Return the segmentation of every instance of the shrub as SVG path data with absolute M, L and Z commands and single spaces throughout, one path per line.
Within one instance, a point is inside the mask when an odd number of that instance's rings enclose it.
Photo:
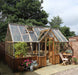
M 15 56 L 20 55 L 18 56 L 24 55 L 22 56 L 26 56 L 28 48 L 27 43 L 23 42 L 19 42 L 14 45 L 15 51 Z
M 77 61 L 77 60 L 76 56 L 72 56 L 71 61 L 75 63 L 76 65 Z

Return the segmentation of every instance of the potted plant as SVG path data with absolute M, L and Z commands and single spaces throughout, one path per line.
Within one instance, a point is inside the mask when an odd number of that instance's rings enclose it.
M 71 57 L 72 64 L 77 64 L 77 60 L 76 56 L 72 56 L 72 59 Z
M 25 71 L 26 70 L 30 70 L 30 67 L 32 62 L 28 59 L 24 60 L 23 64 L 20 65 L 24 66 Z
M 28 48 L 27 43 L 23 42 L 18 42 L 20 43 L 16 43 L 14 46 L 15 52 L 15 57 L 18 57 L 16 58 L 26 56 Z

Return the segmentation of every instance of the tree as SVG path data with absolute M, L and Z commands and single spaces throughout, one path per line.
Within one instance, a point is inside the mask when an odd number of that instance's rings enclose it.
M 9 0 L 5 0 L 3 6 L 2 4 L 2 9 L 1 9 L 4 14 L 6 14 L 6 15 L 9 20 L 7 21 L 11 22 L 15 22 L 16 23 L 20 22 L 26 24 L 26 20 L 30 19 L 31 20 L 35 19 L 35 22 L 38 26 L 39 25 L 40 25 L 40 24 L 37 24 L 38 23 L 41 22 L 41 24 L 41 27 L 43 24 L 43 27 L 46 23 L 47 25 L 48 19 L 47 21 L 48 14 L 43 10 L 41 4 L 42 4 L 42 0 L 41 2 L 38 0 L 11 0 L 13 1 Z
M 48 22 L 47 18 L 48 16 L 48 15 L 43 9 L 41 5 L 43 2 L 43 0 L 39 1 L 41 0 L 0 0 L 0 11 L 2 11 L 2 15 L 5 15 L 6 19 L 5 22 L 1 21 L 1 18 L 0 21 L 0 31 L 1 29 L 0 34 L 1 32 L 0 37 L 0 41 L 3 41 L 5 38 L 6 33 L 7 29 L 8 23 L 16 23 L 20 24 L 18 23 L 25 25 L 30 25 L 45 26 Z
M 58 16 L 54 17 L 53 16 L 53 20 L 52 18 L 50 23 L 49 21 L 51 27 L 54 28 L 59 28 L 62 33 L 67 39 L 71 36 L 75 36 L 75 32 L 74 31 L 70 31 L 70 28 L 65 26 L 61 27 L 62 22 L 63 23 L 61 18 Z
M 61 33 L 62 32 L 65 37 L 67 37 L 67 39 L 71 36 L 75 36 L 75 32 L 74 31 L 70 31 L 70 28 L 65 26 L 61 27 L 60 28 Z
M 51 22 L 49 22 L 50 26 L 53 28 L 59 28 L 61 26 L 59 25 L 63 23 L 61 18 L 58 16 L 55 17 L 54 16 L 52 20 L 51 18 Z

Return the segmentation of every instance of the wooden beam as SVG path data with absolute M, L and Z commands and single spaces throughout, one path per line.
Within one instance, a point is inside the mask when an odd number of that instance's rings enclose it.
M 28 28 L 24 28 L 27 30 L 29 37 L 30 41 L 32 41 L 32 39 L 28 30 L 26 29 Z
M 4 41 L 8 43 L 13 43 L 13 41 Z
M 37 53 L 37 48 L 38 50 L 37 46 L 37 42 L 36 45 L 36 55 Z
M 38 38 L 39 39 L 44 32 L 41 32 L 41 33 Z
M 34 32 L 37 38 L 38 38 L 38 36 L 33 27 L 33 32 Z
M 55 32 L 61 40 L 63 43 L 63 40 L 61 36 L 54 30 Z
M 31 51 L 32 49 L 32 55 L 33 53 L 33 43 L 30 43 Z
M 21 32 L 19 26 L 17 26 L 18 29 L 21 36 L 22 41 L 24 42 L 24 40 Z M 18 34 L 17 33 L 17 35 L 18 35 Z
M 10 23 L 8 27 L 11 35 L 12 41 L 14 41 L 14 36 L 13 38 L 12 31 L 10 25 Z
M 53 32 L 52 33 L 52 29 L 51 32 L 53 35 L 55 39 L 56 37 L 57 41 L 58 43 L 59 41 Z
M 52 52 L 53 60 L 53 64 L 55 64 L 55 56 L 54 45 L 54 39 L 53 42 L 53 54 Z
M 41 39 L 40 42 L 41 42 L 51 29 L 49 29 Z
M 50 37 L 49 40 L 49 52 L 51 50 L 50 47 Z
M 40 57 L 40 43 L 38 43 L 38 54 Z
M 45 38 L 45 54 L 46 56 L 47 48 L 47 38 Z
M 48 29 L 45 29 L 43 30 L 40 31 L 43 32 L 50 30 Z

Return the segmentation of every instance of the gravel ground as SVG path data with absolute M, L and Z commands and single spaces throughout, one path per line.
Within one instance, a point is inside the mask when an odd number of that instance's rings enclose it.
M 76 68 L 74 68 L 67 70 L 60 72 L 53 74 L 51 75 L 78 75 L 78 67 Z

